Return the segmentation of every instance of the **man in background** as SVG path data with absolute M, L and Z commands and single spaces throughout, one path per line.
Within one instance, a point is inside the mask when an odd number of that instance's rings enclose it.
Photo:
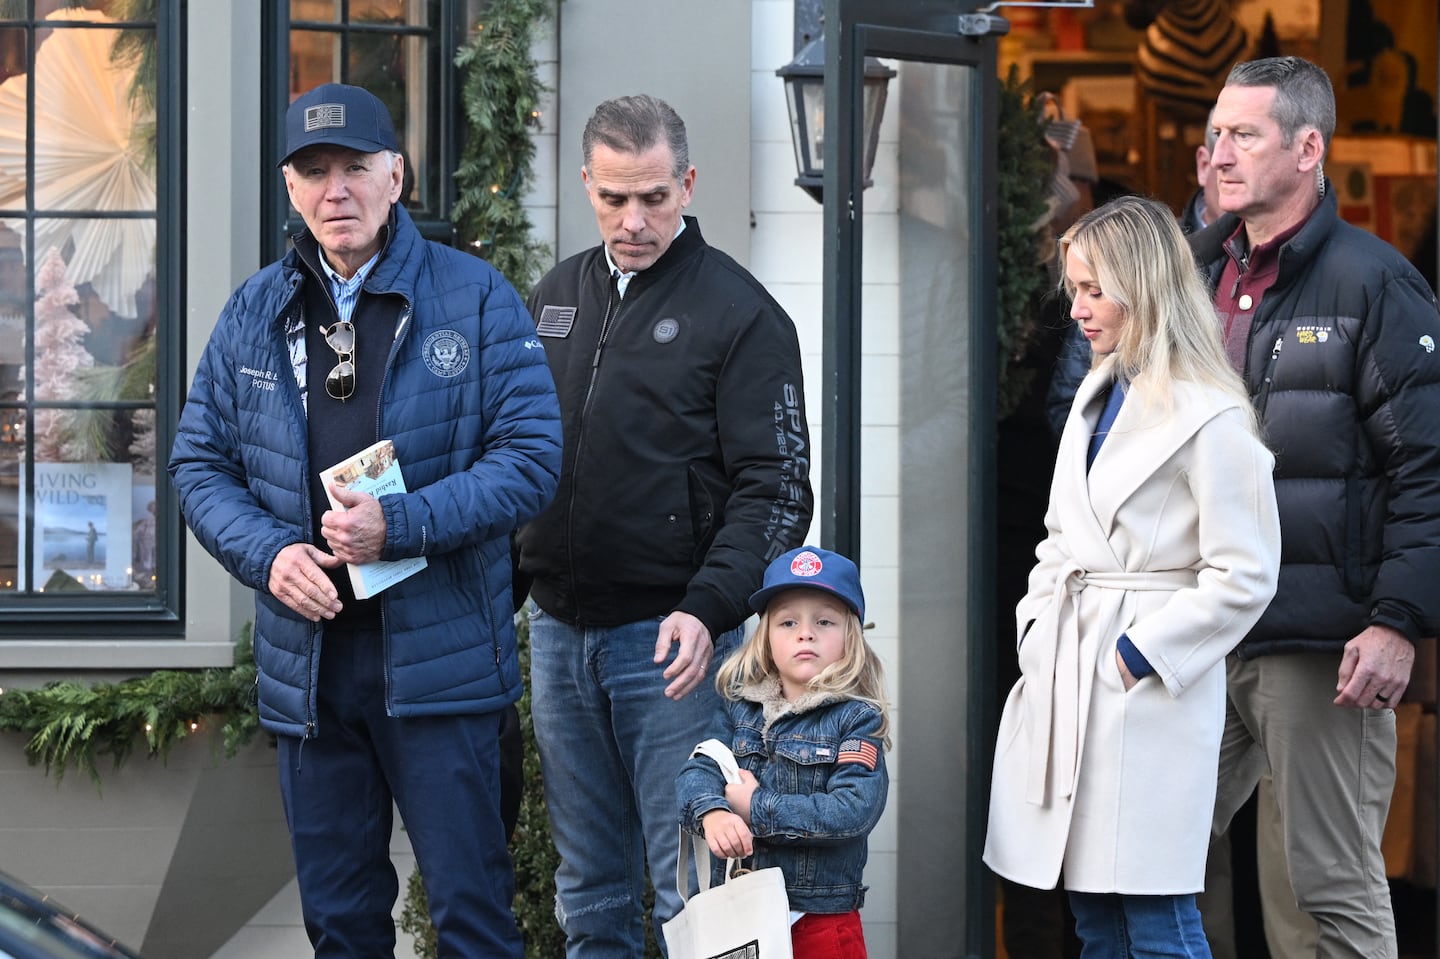
M 1212 110 L 1211 115 L 1207 120 L 1204 142 L 1196 147 L 1195 158 L 1197 189 L 1185 207 L 1180 220 L 1182 231 L 1188 235 L 1195 233 L 1207 226 L 1222 214 L 1219 204 L 1217 174 L 1209 160 L 1216 141 Z
M 1440 357 L 1434 352 L 1440 329 L 1434 294 L 1402 255 L 1379 239 L 1342 221 L 1322 163 L 1335 128 L 1335 94 L 1323 69 L 1296 57 L 1243 62 L 1232 69 L 1211 116 L 1217 138 L 1211 154 L 1223 217 L 1191 241 L 1213 284 L 1227 352 L 1245 379 L 1277 461 L 1275 480 L 1285 543 L 1277 597 L 1227 662 L 1228 708 L 1220 761 L 1214 831 L 1221 833 L 1267 769 L 1272 776 L 1287 864 L 1299 906 L 1318 924 L 1318 957 L 1394 958 L 1398 946 L 1380 842 L 1395 778 L 1396 728 L 1393 707 L 1408 687 L 1417 639 L 1434 633 L 1440 614 L 1440 461 Z

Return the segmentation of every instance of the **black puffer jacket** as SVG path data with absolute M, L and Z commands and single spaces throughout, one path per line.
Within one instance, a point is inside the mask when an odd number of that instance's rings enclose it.
M 699 618 L 715 637 L 748 617 L 748 595 L 760 586 L 767 561 L 801 544 L 811 519 L 810 449 L 797 334 L 788 315 L 753 277 L 728 256 L 706 244 L 696 220 L 686 217 L 686 227 L 656 264 L 634 276 L 621 300 L 600 245 L 566 260 L 550 271 L 531 294 L 530 305 L 560 395 L 564 462 L 554 504 L 516 534 L 518 570 L 532 581 L 531 595 L 542 609 L 561 620 L 584 626 L 613 626 L 682 610 Z
M 1413 640 L 1435 633 L 1440 617 L 1440 352 L 1440 320 L 1434 295 L 1417 272 L 1392 246 L 1339 219 L 1333 190 L 1326 197 L 1297 235 L 1281 248 L 1278 278 L 1260 302 L 1249 338 L 1244 376 L 1276 460 L 1276 489 L 1282 525 L 1282 560 L 1277 597 L 1237 651 L 1244 658 L 1290 651 L 1337 650 L 1371 623 L 1395 627 Z M 1190 240 L 1213 285 L 1225 264 L 1224 243 L 1240 224 L 1228 214 Z

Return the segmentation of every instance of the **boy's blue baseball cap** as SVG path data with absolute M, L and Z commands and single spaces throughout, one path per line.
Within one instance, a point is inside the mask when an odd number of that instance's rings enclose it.
M 296 152 L 315 145 L 336 145 L 369 154 L 387 150 L 401 152 L 388 109 L 377 97 L 362 88 L 343 84 L 331 83 L 315 87 L 292 102 L 287 111 L 285 153 L 277 165 L 283 166 Z
M 790 551 L 772 561 L 766 569 L 762 587 L 750 596 L 750 606 L 756 613 L 763 613 L 770 600 L 778 593 L 795 588 L 812 588 L 832 593 L 841 600 L 863 621 L 864 615 L 864 598 L 856 565 L 843 555 L 815 546 L 806 545 Z

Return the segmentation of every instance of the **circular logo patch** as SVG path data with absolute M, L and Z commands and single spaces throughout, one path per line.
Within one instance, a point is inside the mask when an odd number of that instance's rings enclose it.
M 823 568 L 822 560 L 816 553 L 807 550 L 800 553 L 791 561 L 791 573 L 798 577 L 812 577 L 819 574 Z
M 680 328 L 677 320 L 670 318 L 664 318 L 657 322 L 653 329 L 652 334 L 655 341 L 660 344 L 666 344 L 671 342 L 677 337 Z
M 424 342 L 422 349 L 422 358 L 427 367 L 433 374 L 443 377 L 453 377 L 464 371 L 468 364 L 470 353 L 468 344 L 461 335 L 452 330 L 439 330 L 429 335 Z

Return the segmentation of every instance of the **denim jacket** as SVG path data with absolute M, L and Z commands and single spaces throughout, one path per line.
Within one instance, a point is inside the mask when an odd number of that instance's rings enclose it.
M 784 874 L 791 911 L 842 914 L 862 907 L 866 888 L 861 881 L 867 857 L 867 836 L 883 813 L 888 791 L 880 711 L 868 703 L 826 695 L 806 695 L 791 703 L 782 698 L 778 679 L 743 688 L 740 701 L 726 701 L 729 734 L 715 737 L 728 742 L 741 768 L 753 772 L 759 784 L 751 799 L 751 829 L 756 841 L 752 869 L 780 866 Z M 682 828 L 702 836 L 701 817 L 716 808 L 728 809 L 723 776 L 714 761 L 702 756 L 690 759 L 676 778 Z M 712 883 L 723 880 L 724 860 L 712 860 Z

